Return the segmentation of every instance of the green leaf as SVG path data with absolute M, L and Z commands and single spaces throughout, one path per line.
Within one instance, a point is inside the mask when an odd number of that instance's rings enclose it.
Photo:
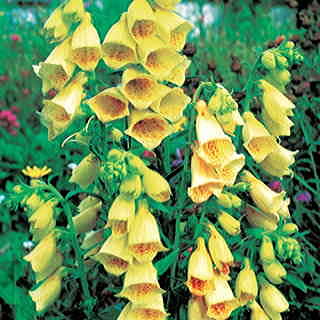
M 288 274 L 286 277 L 286 279 L 290 284 L 299 289 L 305 293 L 307 292 L 308 288 L 306 284 L 305 284 L 303 280 L 296 276 L 292 274 Z
M 168 255 L 157 262 L 156 262 L 155 266 L 158 272 L 159 277 L 160 276 L 165 273 L 168 269 L 173 263 L 176 259 L 179 253 L 179 249 L 177 249 L 173 251 Z
M 315 305 L 319 305 L 320 307 L 320 297 L 315 297 L 317 296 L 313 297 L 312 297 L 305 300 L 306 303 L 314 304 Z

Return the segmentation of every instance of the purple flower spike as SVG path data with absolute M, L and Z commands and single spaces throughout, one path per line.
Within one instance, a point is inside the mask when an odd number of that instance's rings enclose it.
M 296 195 L 295 198 L 296 201 L 308 203 L 312 200 L 312 195 L 307 191 L 303 191 L 305 192 L 302 192 Z

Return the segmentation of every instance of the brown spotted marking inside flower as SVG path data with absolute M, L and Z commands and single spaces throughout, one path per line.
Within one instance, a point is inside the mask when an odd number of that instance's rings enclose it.
M 124 45 L 113 43 L 108 43 L 103 46 L 103 50 L 104 54 L 107 58 L 111 60 L 111 62 L 126 63 L 134 62 L 135 60 L 135 55 L 134 51 L 130 48 Z
M 125 295 L 128 299 L 133 300 L 133 299 L 142 298 L 147 296 L 154 292 L 157 289 L 159 289 L 157 285 L 152 283 L 139 283 L 141 284 L 137 284 L 129 286 L 126 290 Z
M 133 132 L 138 136 L 139 136 L 144 139 L 148 139 L 153 140 L 162 139 L 165 135 L 167 131 L 167 127 L 168 125 L 166 121 L 162 119 L 156 118 L 149 118 L 138 121 L 133 127 Z
M 216 181 L 218 182 L 213 182 L 201 185 L 195 187 L 189 188 L 188 193 L 193 202 L 198 203 L 204 202 L 205 201 L 209 199 L 212 194 L 213 194 L 224 187 L 224 183 L 222 182 Z
M 128 96 L 129 97 L 138 100 L 144 100 L 149 98 L 153 96 L 155 92 L 156 83 L 153 80 L 145 78 L 137 78 L 128 82 L 125 87 L 125 91 Z
M 199 296 L 203 296 L 207 294 L 212 288 L 213 286 L 212 281 L 207 280 L 203 280 L 190 276 L 192 277 L 188 280 L 187 285 L 190 291 L 193 295 Z
M 272 137 L 260 137 L 251 140 L 248 145 L 248 149 L 254 154 L 258 156 L 263 158 L 262 160 L 275 149 L 274 148 L 275 145 Z
M 179 30 L 175 30 L 171 32 L 170 38 L 170 42 L 173 46 L 177 48 L 181 48 L 182 47 L 185 40 L 185 34 L 182 32 L 177 31 Z
M 99 48 L 93 47 L 81 47 L 83 48 L 79 48 L 72 50 L 71 59 L 71 60 L 85 70 L 89 70 L 94 69 L 99 60 L 101 56 Z
M 128 248 L 136 258 L 141 261 L 150 261 L 154 258 L 158 251 L 162 251 L 164 249 L 163 248 L 159 243 L 155 242 L 152 242 L 148 243 L 143 243 L 132 245 Z
M 234 151 L 234 147 L 231 141 L 227 139 L 215 139 L 217 140 L 213 140 L 209 141 L 202 145 L 202 148 L 204 152 L 207 156 L 212 164 L 217 166 L 221 165 L 224 161 L 232 155 Z
M 134 309 L 133 313 L 138 319 L 145 320 L 161 320 L 165 319 L 165 313 L 161 312 L 163 311 L 153 309 L 145 308 Z
M 94 108 L 93 106 L 94 111 L 98 114 L 99 118 L 101 118 L 101 121 L 108 121 L 120 118 L 126 115 L 127 106 L 124 102 L 119 99 L 116 98 L 109 95 L 100 95 L 95 98 L 94 103 Z
M 111 220 L 109 221 L 109 225 L 111 228 L 113 233 L 118 236 L 126 234 L 128 231 L 128 223 L 127 221 L 119 220 Z
M 136 40 L 142 40 L 152 36 L 155 35 L 156 31 L 156 24 L 154 21 L 150 20 L 139 20 L 134 23 L 134 24 L 131 31 Z
M 128 269 L 129 263 L 126 261 L 120 258 L 113 255 L 107 255 L 104 260 L 104 263 L 103 263 L 107 271 L 113 274 L 120 274 L 124 272 Z
M 230 315 L 233 310 L 239 306 L 238 302 L 235 298 L 234 300 L 226 301 L 214 304 L 208 306 L 208 311 L 207 315 L 215 319 L 227 319 Z
M 176 55 L 173 50 L 167 48 L 163 48 L 152 52 L 148 55 L 146 62 L 146 67 L 149 68 L 150 72 L 157 74 L 160 74 L 166 72 L 168 73 L 178 62 L 177 60 L 176 62 Z

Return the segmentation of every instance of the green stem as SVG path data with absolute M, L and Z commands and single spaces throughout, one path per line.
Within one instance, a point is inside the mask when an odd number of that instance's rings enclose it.
M 86 312 L 88 318 L 92 313 L 93 304 L 92 303 L 94 299 L 91 297 L 85 271 L 85 268 L 82 255 L 82 252 L 77 239 L 75 226 L 72 217 L 72 212 L 70 206 L 68 202 L 60 193 L 55 187 L 49 184 L 44 187 L 53 193 L 62 205 L 65 214 L 67 218 L 68 223 L 71 233 L 72 241 L 72 245 L 75 252 L 76 259 L 79 269 L 79 273 L 81 285 L 83 290 Z

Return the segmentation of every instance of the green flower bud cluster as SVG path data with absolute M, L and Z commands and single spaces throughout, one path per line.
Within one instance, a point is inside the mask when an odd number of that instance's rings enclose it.
M 294 264 L 299 264 L 302 262 L 303 256 L 301 251 L 301 247 L 299 243 L 295 238 L 282 236 L 277 239 L 276 244 L 276 249 L 278 256 L 282 258 L 284 260 L 291 259 Z

